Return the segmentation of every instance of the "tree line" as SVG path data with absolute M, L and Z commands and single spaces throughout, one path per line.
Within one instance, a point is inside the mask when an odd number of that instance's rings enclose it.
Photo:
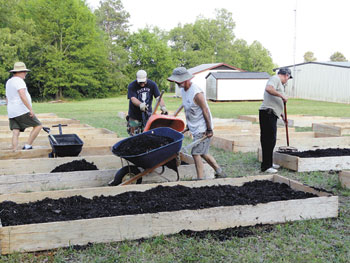
M 101 0 L 97 10 L 91 11 L 84 0 L 0 0 L 0 81 L 4 84 L 10 76 L 9 72 L 15 61 L 23 61 L 31 71 L 26 81 L 33 98 L 46 99 L 67 97 L 76 99 L 83 97 L 97 98 L 126 93 L 128 83 L 134 79 L 138 69 L 146 70 L 150 79 L 154 80 L 163 89 L 167 90 L 169 85 L 166 80 L 176 66 L 194 67 L 200 64 L 222 62 L 249 71 L 264 71 L 272 74 L 274 65 L 269 51 L 256 41 L 249 45 L 245 40 L 236 38 L 234 33 L 235 25 L 232 14 L 225 9 L 215 10 L 215 18 L 211 19 L 200 16 L 192 23 L 177 26 L 168 32 L 157 27 L 147 27 L 131 33 L 129 23 L 130 15 L 124 8 L 121 0 Z M 0 85 L 0 96 L 4 95 L 4 85 Z

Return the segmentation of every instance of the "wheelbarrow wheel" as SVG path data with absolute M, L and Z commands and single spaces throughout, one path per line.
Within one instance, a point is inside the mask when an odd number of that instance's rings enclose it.
M 109 183 L 109 186 L 115 186 L 120 184 L 130 179 L 140 173 L 140 171 L 136 166 L 132 166 L 124 166 L 123 168 L 119 169 L 115 175 L 115 176 L 114 180 Z M 142 177 L 135 181 L 134 184 L 141 184 L 142 182 Z

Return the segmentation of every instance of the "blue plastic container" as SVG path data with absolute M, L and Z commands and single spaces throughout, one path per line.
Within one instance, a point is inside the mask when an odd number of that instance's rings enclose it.
M 162 127 L 160 128 L 156 128 L 146 132 L 125 139 L 115 144 L 112 148 L 112 152 L 116 155 L 129 161 L 136 165 L 136 166 L 144 168 L 144 169 L 153 167 L 162 162 L 181 150 L 183 140 L 184 136 L 183 134 L 173 129 L 166 127 Z M 116 152 L 120 144 L 128 140 L 131 140 L 136 137 L 145 135 L 146 134 L 150 134 L 169 137 L 174 140 L 174 142 L 152 150 L 148 152 L 137 155 L 121 156 L 117 155 Z

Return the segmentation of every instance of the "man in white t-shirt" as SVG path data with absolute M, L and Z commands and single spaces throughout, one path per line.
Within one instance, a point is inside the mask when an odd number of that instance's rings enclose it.
M 14 69 L 9 71 L 14 75 L 6 83 L 6 98 L 9 123 L 10 128 L 13 132 L 12 141 L 12 147 L 13 151 L 17 151 L 19 134 L 29 127 L 34 127 L 30 134 L 27 143 L 23 146 L 22 150 L 27 150 L 32 149 L 32 144 L 35 139 L 38 135 L 42 127 L 41 122 L 37 118 L 34 113 L 32 107 L 32 101 L 26 85 L 24 81 L 27 74 L 30 70 L 26 68 L 25 64 L 22 62 L 16 62 L 14 65 Z
M 185 67 L 179 67 L 174 69 L 173 74 L 168 79 L 168 80 L 176 83 L 181 88 L 182 100 L 182 105 L 184 108 L 188 130 L 192 133 L 193 139 L 195 141 L 205 136 L 208 137 L 193 147 L 191 153 L 194 159 L 197 173 L 197 179 L 203 179 L 203 164 L 201 158 L 203 158 L 215 171 L 215 178 L 223 178 L 227 177 L 221 168 L 217 163 L 213 156 L 209 154 L 210 141 L 213 134 L 212 116 L 203 91 L 195 84 L 190 81 L 194 76 L 187 71 Z

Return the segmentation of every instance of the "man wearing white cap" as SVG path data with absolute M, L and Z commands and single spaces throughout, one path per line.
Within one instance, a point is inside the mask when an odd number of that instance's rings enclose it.
M 184 108 L 188 130 L 192 133 L 193 139 L 195 141 L 206 136 L 208 137 L 193 147 L 191 153 L 194 159 L 197 175 L 197 179 L 203 179 L 203 164 L 201 158 L 203 158 L 215 171 L 215 178 L 223 178 L 227 177 L 221 168 L 217 163 L 213 156 L 209 154 L 210 141 L 213 134 L 212 116 L 203 91 L 195 84 L 190 81 L 194 76 L 187 71 L 185 67 L 178 67 L 173 70 L 173 74 L 168 79 L 168 80 L 176 83 L 181 89 L 182 101 L 182 105 Z
M 25 82 L 24 81 L 27 74 L 30 70 L 26 68 L 25 64 L 22 62 L 16 62 L 14 65 L 14 69 L 9 71 L 14 75 L 6 83 L 6 98 L 10 129 L 13 131 L 12 142 L 12 147 L 13 151 L 17 151 L 19 134 L 29 127 L 33 127 L 28 139 L 27 143 L 23 146 L 22 150 L 28 150 L 32 149 L 32 144 L 35 139 L 38 135 L 42 127 L 41 122 L 37 118 L 34 113 L 32 107 L 32 101 Z
M 128 91 L 129 107 L 127 121 L 128 119 L 128 132 L 130 135 L 134 135 L 136 130 L 142 126 L 143 123 L 144 126 L 152 112 L 152 105 L 153 97 L 158 99 L 160 93 L 157 84 L 153 81 L 147 78 L 147 73 L 143 70 L 139 70 L 136 74 L 136 80 L 130 83 L 128 87 Z M 169 114 L 165 106 L 163 99 L 161 99 L 160 104 L 161 114 Z

